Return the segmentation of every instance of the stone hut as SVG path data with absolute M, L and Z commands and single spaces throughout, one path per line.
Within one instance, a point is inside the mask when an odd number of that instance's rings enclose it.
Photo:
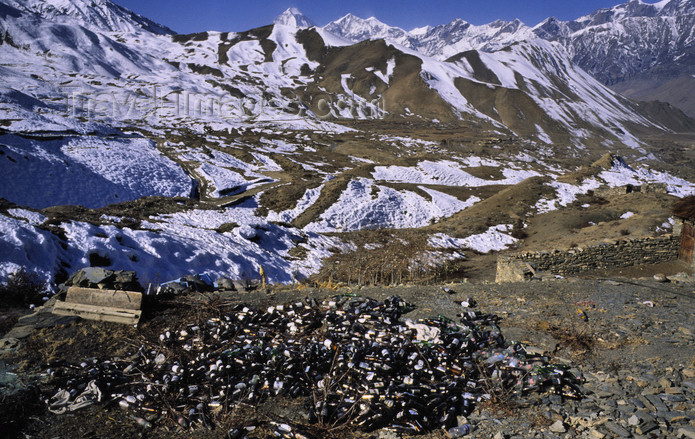
M 672 211 L 674 215 L 681 219 L 683 223 L 679 253 L 679 259 L 695 267 L 695 261 L 693 257 L 695 246 L 695 196 L 688 196 L 677 202 L 674 206 Z

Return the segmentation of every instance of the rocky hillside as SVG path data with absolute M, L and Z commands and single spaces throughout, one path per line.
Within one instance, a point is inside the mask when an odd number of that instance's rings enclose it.
M 695 2 L 688 0 L 661 1 L 653 4 L 634 0 L 608 9 L 602 9 L 573 21 L 565 22 L 550 18 L 534 28 L 535 34 L 542 38 L 562 43 L 570 53 L 574 62 L 605 84 L 630 97 L 645 100 L 661 100 L 677 106 L 691 115 L 695 116 L 695 99 L 691 92 L 695 81 Z
M 262 265 L 271 282 L 293 282 L 318 273 L 325 258 L 365 250 L 390 254 L 389 243 L 409 243 L 403 257 L 418 257 L 424 273 L 450 260 L 517 246 L 530 217 L 568 208 L 586 209 L 600 202 L 588 192 L 603 185 L 665 183 L 668 198 L 693 192 L 687 167 L 677 166 L 693 154 L 676 131 L 694 131 L 692 121 L 671 107 L 639 105 L 619 95 L 576 66 L 562 45 L 535 38 L 487 51 L 472 48 L 441 60 L 385 38 L 354 43 L 312 23 L 292 9 L 267 26 L 240 32 L 206 32 L 176 35 L 111 3 L 73 0 L 66 2 L 0 2 L 2 75 L 0 90 L 0 221 L 3 276 L 26 266 L 46 279 L 59 279 L 80 266 L 93 265 L 135 270 L 148 282 L 156 283 L 204 271 L 216 277 L 254 278 Z M 669 219 L 663 203 L 643 221 L 642 233 L 653 233 Z M 609 152 L 621 154 L 628 162 L 608 160 L 606 166 L 576 171 Z M 376 229 L 397 230 L 400 239 L 376 233 Z M 614 211 L 610 217 L 616 221 L 624 212 Z

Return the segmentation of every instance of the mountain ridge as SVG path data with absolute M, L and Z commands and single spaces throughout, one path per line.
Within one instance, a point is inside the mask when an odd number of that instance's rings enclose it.
M 636 99 L 648 100 L 659 99 L 677 106 L 695 117 L 695 91 L 682 94 L 683 85 L 691 83 L 690 79 L 695 71 L 695 0 L 665 0 L 655 3 L 647 3 L 640 0 L 632 0 L 609 8 L 603 8 L 574 20 L 564 22 L 551 16 L 531 28 L 518 20 L 507 21 L 497 20 L 478 27 L 458 18 L 446 24 L 416 28 L 414 32 L 386 24 L 373 17 L 366 20 L 349 14 L 320 28 L 354 43 L 368 39 L 384 38 L 392 42 L 442 60 L 468 50 L 496 51 L 516 42 L 539 38 L 560 43 L 569 51 L 574 62 L 605 84 Z
M 143 30 L 163 35 L 176 33 L 167 27 L 135 13 L 109 0 L 3 0 L 3 3 L 10 5 L 18 10 L 39 15 L 44 18 L 59 22 L 66 18 L 78 20 L 86 26 L 96 30 L 116 32 L 132 32 Z

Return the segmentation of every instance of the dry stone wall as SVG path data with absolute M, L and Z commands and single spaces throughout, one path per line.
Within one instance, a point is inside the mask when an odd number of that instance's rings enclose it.
M 666 184 L 662 183 L 646 183 L 640 186 L 636 186 L 630 185 L 614 187 L 604 186 L 598 188 L 593 191 L 593 195 L 597 197 L 610 198 L 635 193 L 651 193 L 668 194 L 668 188 Z
M 672 235 L 664 235 L 659 237 L 625 240 L 612 243 L 604 243 L 584 248 L 577 248 L 564 251 L 557 250 L 549 252 L 529 252 L 499 256 L 497 267 L 497 282 L 513 282 L 531 278 L 538 272 L 546 272 L 563 276 L 572 275 L 591 270 L 616 268 L 642 264 L 651 264 L 671 261 L 677 259 L 680 243 L 680 236 Z

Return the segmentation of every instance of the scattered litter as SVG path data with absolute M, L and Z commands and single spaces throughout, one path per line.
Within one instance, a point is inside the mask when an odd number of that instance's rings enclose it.
M 650 301 L 645 301 L 643 302 L 642 303 L 642 304 L 647 306 L 649 307 L 653 307 L 655 306 L 654 302 Z
M 411 320 L 406 319 L 405 323 L 407 327 L 416 331 L 416 337 L 417 341 L 424 342 L 439 343 L 440 341 L 439 337 L 440 333 L 440 329 L 435 327 L 430 326 L 423 324 L 416 323 Z
M 550 364 L 548 357 L 532 353 L 521 345 L 506 342 L 497 324 L 499 317 L 467 307 L 460 315 L 458 323 L 443 316 L 415 321 L 402 321 L 401 316 L 414 308 L 399 297 L 391 297 L 383 301 L 340 294 L 320 303 L 310 298 L 290 304 L 273 306 L 260 310 L 242 305 L 235 306 L 225 315 L 179 329 L 164 331 L 159 338 L 160 346 L 142 346 L 132 357 L 107 360 L 89 359 L 78 365 L 54 364 L 49 372 L 60 391 L 47 402 L 54 412 L 73 410 L 65 397 L 80 392 L 80 388 L 97 389 L 128 412 L 143 429 L 165 422 L 187 428 L 212 427 L 216 414 L 279 396 L 305 399 L 309 421 L 335 425 L 351 422 L 365 432 L 383 428 L 398 433 L 420 433 L 443 428 L 460 436 L 474 426 L 459 425 L 458 416 L 469 416 L 478 402 L 492 398 L 490 392 L 499 387 L 522 397 L 530 392 L 552 392 L 563 397 L 582 398 L 578 380 L 566 366 Z M 273 424 L 276 436 L 287 438 L 304 437 L 294 424 Z M 233 437 L 244 437 L 245 429 L 236 429 Z M 87 398 L 90 402 L 102 400 L 100 396 Z
M 577 316 L 583 321 L 586 322 L 588 321 L 588 317 L 587 315 L 582 309 L 578 308 L 576 311 Z
M 475 300 L 471 298 L 468 298 L 462 301 L 456 301 L 454 302 L 465 308 L 474 307 L 476 306 L 476 302 Z
M 467 424 L 452 428 L 448 430 L 447 431 L 448 436 L 453 439 L 454 438 L 458 438 L 469 434 L 472 430 L 471 426 Z
M 582 300 L 576 301 L 575 304 L 576 306 L 581 307 L 596 308 L 596 303 L 593 301 L 584 299 Z
M 71 399 L 77 391 L 67 391 L 63 389 L 59 390 L 48 402 L 48 410 L 56 414 L 62 414 L 70 411 L 75 411 L 93 404 L 102 400 L 102 393 L 94 379 L 87 384 L 82 392 L 78 396 L 71 400 Z

